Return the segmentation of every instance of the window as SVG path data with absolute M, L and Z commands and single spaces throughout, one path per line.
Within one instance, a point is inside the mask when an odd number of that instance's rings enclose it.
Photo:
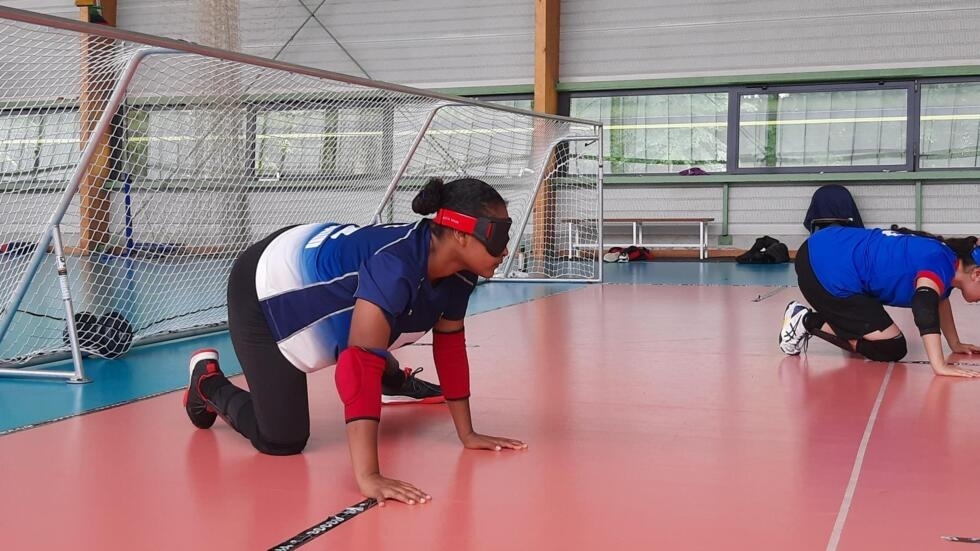
M 79 156 L 79 119 L 77 111 L 55 111 L 8 114 L 0 114 L 0 181 L 14 183 L 63 182 L 75 170 Z
M 948 83 L 924 84 L 921 88 L 919 168 L 935 168 L 978 167 L 980 159 L 980 83 L 974 82 Z
M 258 114 L 256 122 L 256 171 L 259 176 L 330 174 L 361 174 L 378 172 L 382 168 L 383 134 L 382 129 L 386 127 L 384 109 L 367 107 L 341 108 L 326 107 L 315 109 L 265 111 Z
M 126 173 L 136 180 L 145 179 L 174 182 L 182 180 L 190 182 L 230 178 L 240 174 L 247 154 L 246 120 L 248 115 L 244 108 L 205 109 L 181 106 L 147 107 L 132 106 L 126 112 L 126 138 L 123 163 Z
M 726 171 L 728 115 L 728 92 L 713 92 L 709 93 L 680 93 L 653 95 L 628 95 L 597 97 L 571 97 L 570 116 L 603 122 L 605 170 L 607 174 L 632 174 L 675 173 L 695 166 L 710 172 L 722 172 Z
M 528 110 L 533 110 L 533 102 L 531 98 L 521 98 L 517 99 L 483 99 L 482 101 L 499 105 Z
M 874 167 L 905 168 L 907 161 L 908 89 L 902 87 L 885 89 L 809 91 L 776 91 L 764 93 L 746 93 L 739 96 L 738 169 L 748 169 L 851 167 Z

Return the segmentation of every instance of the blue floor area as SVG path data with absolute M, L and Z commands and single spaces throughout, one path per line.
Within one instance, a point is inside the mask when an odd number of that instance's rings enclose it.
M 45 423 L 130 402 L 183 388 L 187 380 L 187 361 L 194 350 L 205 347 L 216 348 L 220 353 L 222 368 L 229 376 L 239 374 L 240 370 L 227 331 L 135 348 L 122 357 L 112 360 L 85 358 L 84 365 L 86 375 L 92 382 L 84 384 L 69 384 L 61 380 L 0 377 L 0 435 Z M 574 289 L 586 284 L 495 282 L 479 286 L 471 298 L 468 314 L 472 315 Z M 69 360 L 39 367 L 64 371 L 72 370 Z M 175 408 L 179 407 L 179 398 L 175 395 Z
M 604 265 L 603 279 L 605 283 L 614 284 L 706 285 L 797 286 L 797 281 L 794 265 L 790 263 L 780 264 L 740 264 L 733 262 L 677 262 L 671 261 L 661 262 L 608 263 Z
M 86 375 L 93 381 L 87 384 L 68 384 L 59 380 L 0 378 L 0 434 L 31 427 L 64 418 L 111 407 L 183 388 L 186 383 L 186 361 L 194 350 L 204 347 L 218 348 L 222 358 L 222 368 L 230 375 L 241 373 L 226 331 L 212 334 L 134 348 L 126 356 L 111 360 L 89 358 L 85 362 Z M 726 262 L 638 262 L 631 264 L 604 264 L 604 281 L 609 284 L 722 285 L 789 286 L 797 285 L 792 264 L 772 265 L 742 265 Z M 468 313 L 472 315 L 573 290 L 587 284 L 557 283 L 495 282 L 479 286 L 472 296 Z M 67 361 L 45 366 L 52 369 L 69 370 L 71 365 Z M 174 394 L 175 410 L 179 413 L 179 395 Z
M 122 357 L 112 360 L 86 358 L 84 362 L 85 374 L 92 381 L 85 384 L 69 384 L 61 380 L 0 377 L 0 434 L 141 399 L 174 390 L 186 384 L 187 372 L 186 363 L 191 353 L 198 348 L 209 347 L 218 349 L 223 358 L 229 358 L 227 367 L 230 374 L 238 374 L 239 370 L 226 331 L 207 335 L 135 348 Z M 65 361 L 43 367 L 65 371 L 71 369 L 71 362 Z

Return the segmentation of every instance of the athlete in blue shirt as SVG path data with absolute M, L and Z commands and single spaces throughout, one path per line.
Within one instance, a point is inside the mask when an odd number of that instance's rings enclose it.
M 947 239 L 894 226 L 889 230 L 832 226 L 815 232 L 800 248 L 795 259 L 800 290 L 813 309 L 793 300 L 787 305 L 779 341 L 782 351 L 793 356 L 804 350 L 810 336 L 814 335 L 843 349 L 879 361 L 899 361 L 907 352 L 907 343 L 903 334 L 885 310 L 884 305 L 911 308 L 931 365 L 936 374 L 966 377 L 980 377 L 980 372 L 949 365 L 944 356 L 940 334 L 944 335 L 954 354 L 980 352 L 980 347 L 960 341 L 948 298 L 955 287 L 969 303 L 980 301 L 980 253 L 976 237 Z
M 431 496 L 409 483 L 381 476 L 378 457 L 378 428 L 383 393 L 401 398 L 446 399 L 461 444 L 468 448 L 501 450 L 526 448 L 520 440 L 483 435 L 474 431 L 469 408 L 469 370 L 462 319 L 478 276 L 491 277 L 506 256 L 511 222 L 502 196 L 484 181 L 466 178 L 446 183 L 432 178 L 412 201 L 414 212 L 436 216 L 412 223 L 363 226 L 327 223 L 286 227 L 245 250 L 231 269 L 228 288 L 228 320 L 230 336 L 250 391 L 235 387 L 220 371 L 217 352 L 211 348 L 194 352 L 189 363 L 190 381 L 184 396 L 185 409 L 195 427 L 209 428 L 219 414 L 260 451 L 274 455 L 290 455 L 302 452 L 311 433 L 306 374 L 335 364 L 335 383 L 344 405 L 348 440 L 356 480 L 362 493 L 383 503 L 387 497 L 411 504 L 427 502 Z M 388 350 L 414 341 L 429 330 L 433 330 L 433 358 L 442 389 L 414 378 L 415 372 L 401 369 Z

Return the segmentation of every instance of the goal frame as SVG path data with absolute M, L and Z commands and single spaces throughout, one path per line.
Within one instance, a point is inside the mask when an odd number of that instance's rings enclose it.
M 533 116 L 537 119 L 576 124 L 593 128 L 595 132 L 587 136 L 560 136 L 553 139 L 542 137 L 536 147 L 546 149 L 548 157 L 554 159 L 561 148 L 577 143 L 587 143 L 597 147 L 595 185 L 597 196 L 596 242 L 601 244 L 602 182 L 602 129 L 600 124 L 592 121 L 535 113 L 502 105 L 490 105 L 472 100 L 331 72 L 103 26 L 68 20 L 0 6 L 0 19 L 74 32 L 83 37 L 96 37 L 142 44 L 147 48 L 131 52 L 94 127 L 87 136 L 78 161 L 56 207 L 38 236 L 26 270 L 0 313 L 0 341 L 6 336 L 21 303 L 47 255 L 52 251 L 63 304 L 72 365 L 72 370 L 44 369 L 27 369 L 30 365 L 66 359 L 66 353 L 42 354 L 26 361 L 15 363 L 21 367 L 2 367 L 11 364 L 0 357 L 0 376 L 52 378 L 74 383 L 88 382 L 83 365 L 84 352 L 80 343 L 74 308 L 65 259 L 69 252 L 61 237 L 61 223 L 113 126 L 113 120 L 126 100 L 127 88 L 144 61 L 155 56 L 191 54 L 352 84 L 436 99 L 443 101 L 431 111 L 387 187 L 371 221 L 379 222 L 405 175 L 413 154 L 422 142 L 430 125 L 440 110 L 465 106 Z M 550 278 L 511 278 L 520 255 L 511 254 L 502 268 L 503 280 L 524 282 L 567 281 Z M 534 213 L 534 206 L 524 210 L 514 224 L 517 237 L 522 237 Z M 534 196 L 538 196 L 548 184 L 547 168 L 552 162 L 544 164 L 535 176 Z M 602 261 L 596 254 L 594 275 L 577 281 L 599 282 L 602 278 Z M 166 338 L 177 338 L 195 334 L 223 330 L 222 325 L 170 335 Z M 148 339 L 138 344 L 155 340 Z

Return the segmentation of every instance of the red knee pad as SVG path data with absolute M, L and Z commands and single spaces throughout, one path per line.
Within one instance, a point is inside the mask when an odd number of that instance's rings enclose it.
M 433 332 L 433 356 L 435 365 L 445 398 L 449 400 L 467 399 L 470 395 L 469 365 L 465 345 L 465 334 L 464 329 L 456 332 L 448 333 Z
M 345 406 L 345 421 L 349 423 L 355 420 L 366 419 L 379 421 L 381 409 L 381 380 L 386 362 L 385 358 L 364 348 L 356 347 L 349 347 L 340 354 L 335 368 L 335 381 L 338 392 Z

